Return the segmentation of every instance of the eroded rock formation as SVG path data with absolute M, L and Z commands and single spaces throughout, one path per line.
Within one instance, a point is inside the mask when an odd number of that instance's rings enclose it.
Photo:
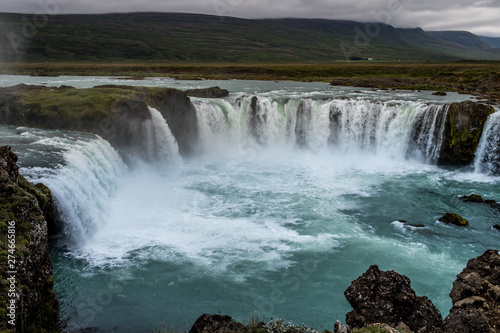
M 500 331 L 500 256 L 497 250 L 488 250 L 482 255 L 469 261 L 466 267 L 457 277 L 450 294 L 453 304 L 450 314 L 446 317 L 445 324 L 446 332 L 454 332 L 495 333 Z
M 382 271 L 374 264 L 360 277 L 352 283 L 345 292 L 344 295 L 354 309 L 346 315 L 346 322 L 351 329 L 361 328 L 376 323 L 383 323 L 396 328 L 401 322 L 408 326 L 413 332 L 432 332 L 440 328 L 443 324 L 442 317 L 439 311 L 426 296 L 417 296 L 411 286 L 410 280 L 405 276 L 392 271 Z
M 49 189 L 42 185 L 33 185 L 18 173 L 17 158 L 9 146 L 2 146 L 0 150 L 0 249 L 1 283 L 0 304 L 2 308 L 0 312 L 1 322 L 0 327 L 2 332 L 60 332 L 59 309 L 53 286 L 52 263 L 48 245 L 47 219 L 52 219 L 53 204 Z
M 216 86 L 217 87 L 213 87 L 202 89 L 194 89 L 186 90 L 185 92 L 188 96 L 192 97 L 203 98 L 221 98 L 228 97 L 229 93 L 229 91 L 225 89 L 221 89 L 220 87 Z
M 445 127 L 444 138 L 442 144 L 442 148 L 438 160 L 438 164 L 443 165 L 452 165 L 463 166 L 468 165 L 473 162 L 476 150 L 482 135 L 484 125 L 489 115 L 495 112 L 493 106 L 468 101 L 459 103 L 452 103 L 449 108 L 448 118 Z
M 148 135 L 144 125 L 147 121 L 151 120 L 151 114 L 147 106 L 152 106 L 160 111 L 168 124 L 179 146 L 179 151 L 182 156 L 187 156 L 194 151 L 198 138 L 198 132 L 196 110 L 185 92 L 169 88 L 135 87 L 129 86 L 105 85 L 87 89 L 72 89 L 68 87 L 59 88 L 19 84 L 21 85 L 5 88 L 0 88 L 0 124 L 91 132 L 99 135 L 108 141 L 124 155 L 131 152 L 145 152 L 143 136 Z

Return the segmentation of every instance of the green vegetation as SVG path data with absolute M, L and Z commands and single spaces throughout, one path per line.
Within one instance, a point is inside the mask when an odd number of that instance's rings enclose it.
M 468 82 L 490 73 L 500 73 L 500 62 L 461 62 L 415 62 L 411 63 L 401 62 L 344 62 L 307 64 L 303 63 L 278 64 L 262 63 L 257 64 L 211 63 L 188 64 L 184 63 L 94 63 L 76 62 L 32 63 L 0 63 L 0 74 L 12 74 L 42 76 L 75 75 L 102 76 L 120 76 L 124 78 L 169 77 L 180 79 L 243 79 L 276 80 L 320 81 L 328 82 L 334 78 L 406 78 L 415 79 L 432 78 L 438 76 L 445 77 L 450 81 L 455 80 L 459 77 Z
M 183 63 L 78 63 L 74 62 L 52 63 L 0 63 L 0 74 L 38 75 L 45 76 L 70 75 L 113 76 L 120 78 L 132 78 L 140 80 L 146 77 L 169 77 L 179 79 L 211 79 L 216 80 L 235 79 L 313 81 L 329 82 L 337 85 L 360 86 L 379 88 L 455 91 L 494 98 L 500 98 L 500 62 L 496 61 L 421 62 L 386 62 L 355 61 L 351 62 L 341 62 L 308 64 L 304 63 L 276 64 L 262 63 L 258 64 L 210 63 L 191 64 Z
M 43 234 L 45 217 L 39 207 L 44 207 L 46 211 L 52 213 L 53 203 L 49 189 L 42 185 L 33 185 L 19 174 L 16 183 L 11 179 L 7 170 L 1 169 L 0 174 L 0 232 L 0 270 L 2 274 L 0 285 L 0 317 L 2 321 L 0 328 L 3 332 L 14 332 L 11 325 L 6 324 L 11 318 L 7 316 L 7 305 L 12 298 L 9 284 L 7 277 L 13 276 L 7 272 L 15 270 L 20 272 L 15 277 L 16 281 L 15 289 L 19 299 L 23 301 L 24 308 L 18 307 L 16 327 L 22 320 L 26 326 L 23 331 L 30 332 L 58 332 L 58 304 L 53 289 L 53 281 L 52 270 L 47 246 L 40 244 L 40 239 L 48 236 Z M 15 235 L 15 243 L 10 243 L 11 235 Z M 6 150 L 2 147 L 3 155 Z
M 500 51 L 489 47 L 474 35 L 449 36 L 457 33 L 451 32 L 443 39 L 419 29 L 400 29 L 381 23 L 367 23 L 318 19 L 277 19 L 251 20 L 217 16 L 171 13 L 141 13 L 86 15 L 59 15 L 47 16 L 47 22 L 34 21 L 30 15 L 2 13 L 0 17 L 0 30 L 7 32 L 0 35 L 0 59 L 10 62 L 23 61 L 33 62 L 58 61 L 117 62 L 146 62 L 233 63 L 282 63 L 344 61 L 350 58 L 405 61 L 444 61 L 465 59 L 488 60 L 500 60 Z

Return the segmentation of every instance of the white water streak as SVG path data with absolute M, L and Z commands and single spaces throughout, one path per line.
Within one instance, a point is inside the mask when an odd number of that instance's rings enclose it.
M 477 149 L 474 163 L 475 171 L 479 173 L 489 174 L 488 175 L 500 173 L 500 108 L 496 107 L 496 112 L 490 115 L 484 127 L 482 138 Z
M 100 138 L 89 141 L 73 141 L 55 138 L 53 139 L 45 139 L 45 143 L 65 149 L 64 155 L 65 165 L 59 167 L 56 174 L 50 174 L 39 180 L 50 188 L 53 194 L 56 206 L 64 225 L 64 232 L 69 240 L 76 244 L 85 243 L 101 226 L 105 224 L 108 218 L 110 200 L 115 193 L 118 181 L 127 169 L 118 153 L 114 150 L 108 142 Z
M 179 152 L 178 145 L 166 121 L 158 110 L 152 107 L 149 107 L 151 118 L 147 125 L 151 129 L 147 131 L 148 135 L 147 143 L 148 155 L 151 160 L 165 161 L 169 161 L 178 163 L 182 162 Z
M 442 142 L 447 108 L 440 105 L 432 105 L 416 102 L 373 102 L 361 99 L 356 100 L 350 99 L 318 100 L 297 98 L 288 100 L 260 97 L 252 103 L 252 97 L 244 96 L 231 103 L 225 100 L 195 100 L 195 105 L 198 113 L 201 141 L 205 152 L 213 150 L 215 146 L 223 146 L 227 149 L 240 149 L 245 146 L 276 147 L 292 150 L 297 145 L 316 151 L 329 148 L 338 153 L 367 153 L 399 159 L 413 158 L 428 163 L 436 163 Z

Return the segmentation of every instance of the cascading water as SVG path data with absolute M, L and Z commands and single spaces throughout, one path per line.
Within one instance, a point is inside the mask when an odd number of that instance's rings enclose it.
M 0 126 L 0 139 L 20 155 L 21 171 L 31 180 L 47 184 L 52 190 L 67 233 L 54 241 L 53 255 L 56 291 L 61 305 L 61 319 L 74 331 L 98 326 L 101 332 L 156 332 L 163 322 L 175 331 L 187 329 L 201 313 L 225 313 L 243 322 L 251 316 L 263 320 L 279 317 L 319 329 L 331 329 L 336 320 L 343 321 L 350 308 L 342 292 L 372 264 L 407 275 L 418 295 L 428 296 L 445 316 L 451 306 L 449 292 L 456 276 L 470 259 L 498 245 L 498 233 L 491 228 L 500 216 L 500 212 L 492 206 L 461 203 L 457 196 L 478 193 L 500 201 L 498 178 L 451 168 L 432 167 L 440 147 L 448 102 L 470 97 L 449 94 L 444 102 L 416 92 L 354 92 L 331 87 L 298 83 L 246 82 L 227 81 L 216 84 L 236 87 L 227 99 L 192 99 L 197 111 L 201 154 L 178 163 L 178 149 L 167 124 L 158 111 L 151 108 L 151 120 L 140 125 L 132 141 L 145 140 L 126 156 L 142 160 L 138 163 L 122 158 L 108 143 L 95 135 Z M 490 147 L 498 147 L 498 112 L 489 119 L 476 161 L 490 161 Z M 470 219 L 469 228 L 459 228 L 438 223 L 438 218 L 450 210 Z M 421 228 L 394 221 L 404 220 Z M 176 80 L 171 85 L 187 84 Z
M 98 229 L 106 224 L 109 211 L 109 204 L 117 188 L 118 181 L 127 170 L 121 158 L 108 142 L 97 137 L 88 141 L 63 139 L 59 138 L 51 139 L 44 139 L 36 143 L 58 148 L 63 150 L 64 165 L 60 165 L 55 172 L 43 172 L 38 181 L 45 183 L 52 191 L 60 217 L 64 224 L 64 231 L 66 239 L 79 246 L 85 243 Z
M 385 155 L 394 158 L 414 158 L 431 164 L 437 160 L 441 145 L 447 111 L 447 107 L 442 105 L 432 105 L 416 102 L 375 102 L 364 100 L 335 99 L 331 100 L 295 99 L 273 99 L 266 97 L 255 97 L 239 97 L 233 105 L 226 101 L 199 100 L 195 101 L 202 135 L 202 142 L 225 141 L 234 147 L 256 143 L 263 147 L 276 146 L 292 148 L 302 147 L 314 150 L 320 150 L 330 147 L 334 152 L 345 153 L 361 152 Z
M 489 117 L 484 127 L 482 138 L 477 149 L 474 165 L 476 172 L 483 173 L 490 175 L 500 175 L 500 108 L 496 107 L 496 112 Z
M 148 136 L 146 139 L 149 159 L 151 161 L 170 162 L 181 163 L 181 158 L 179 154 L 179 149 L 176 141 L 167 123 L 159 111 L 149 106 L 149 110 L 151 115 L 151 120 L 146 121 L 144 125 L 147 129 Z

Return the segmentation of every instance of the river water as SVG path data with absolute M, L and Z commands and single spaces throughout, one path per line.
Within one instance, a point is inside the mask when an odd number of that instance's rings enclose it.
M 44 182 L 53 192 L 64 231 L 52 240 L 55 287 L 61 307 L 61 316 L 67 331 L 96 326 L 104 332 L 150 332 L 164 325 L 171 329 L 187 331 L 201 313 L 229 314 L 238 320 L 281 318 L 316 328 L 333 330 L 335 320 L 343 321 L 350 307 L 343 295 L 344 290 L 372 264 L 407 275 L 418 295 L 428 296 L 445 317 L 452 305 L 449 295 L 454 279 L 470 259 L 490 248 L 498 249 L 500 233 L 491 227 L 500 222 L 500 210 L 489 205 L 462 202 L 458 196 L 474 194 L 500 201 L 500 178 L 490 175 L 490 165 L 497 163 L 499 111 L 491 116 L 475 162 L 464 169 L 436 167 L 435 163 L 448 103 L 472 98 L 465 95 L 432 96 L 429 92 L 385 91 L 328 86 L 322 83 L 236 81 L 179 81 L 163 78 L 135 81 L 96 77 L 35 78 L 22 76 L 0 76 L 1 87 L 21 83 L 90 87 L 107 83 L 171 87 L 185 89 L 218 85 L 231 91 L 229 98 L 212 100 L 192 98 L 197 111 L 201 142 L 196 156 L 182 160 L 169 128 L 156 109 L 151 108 L 151 144 L 156 160 L 125 162 L 107 141 L 92 134 L 0 125 L 0 145 L 9 144 L 18 155 L 22 173 L 34 182 Z M 470 220 L 467 228 L 445 225 L 437 220 L 447 212 L 455 212 Z

